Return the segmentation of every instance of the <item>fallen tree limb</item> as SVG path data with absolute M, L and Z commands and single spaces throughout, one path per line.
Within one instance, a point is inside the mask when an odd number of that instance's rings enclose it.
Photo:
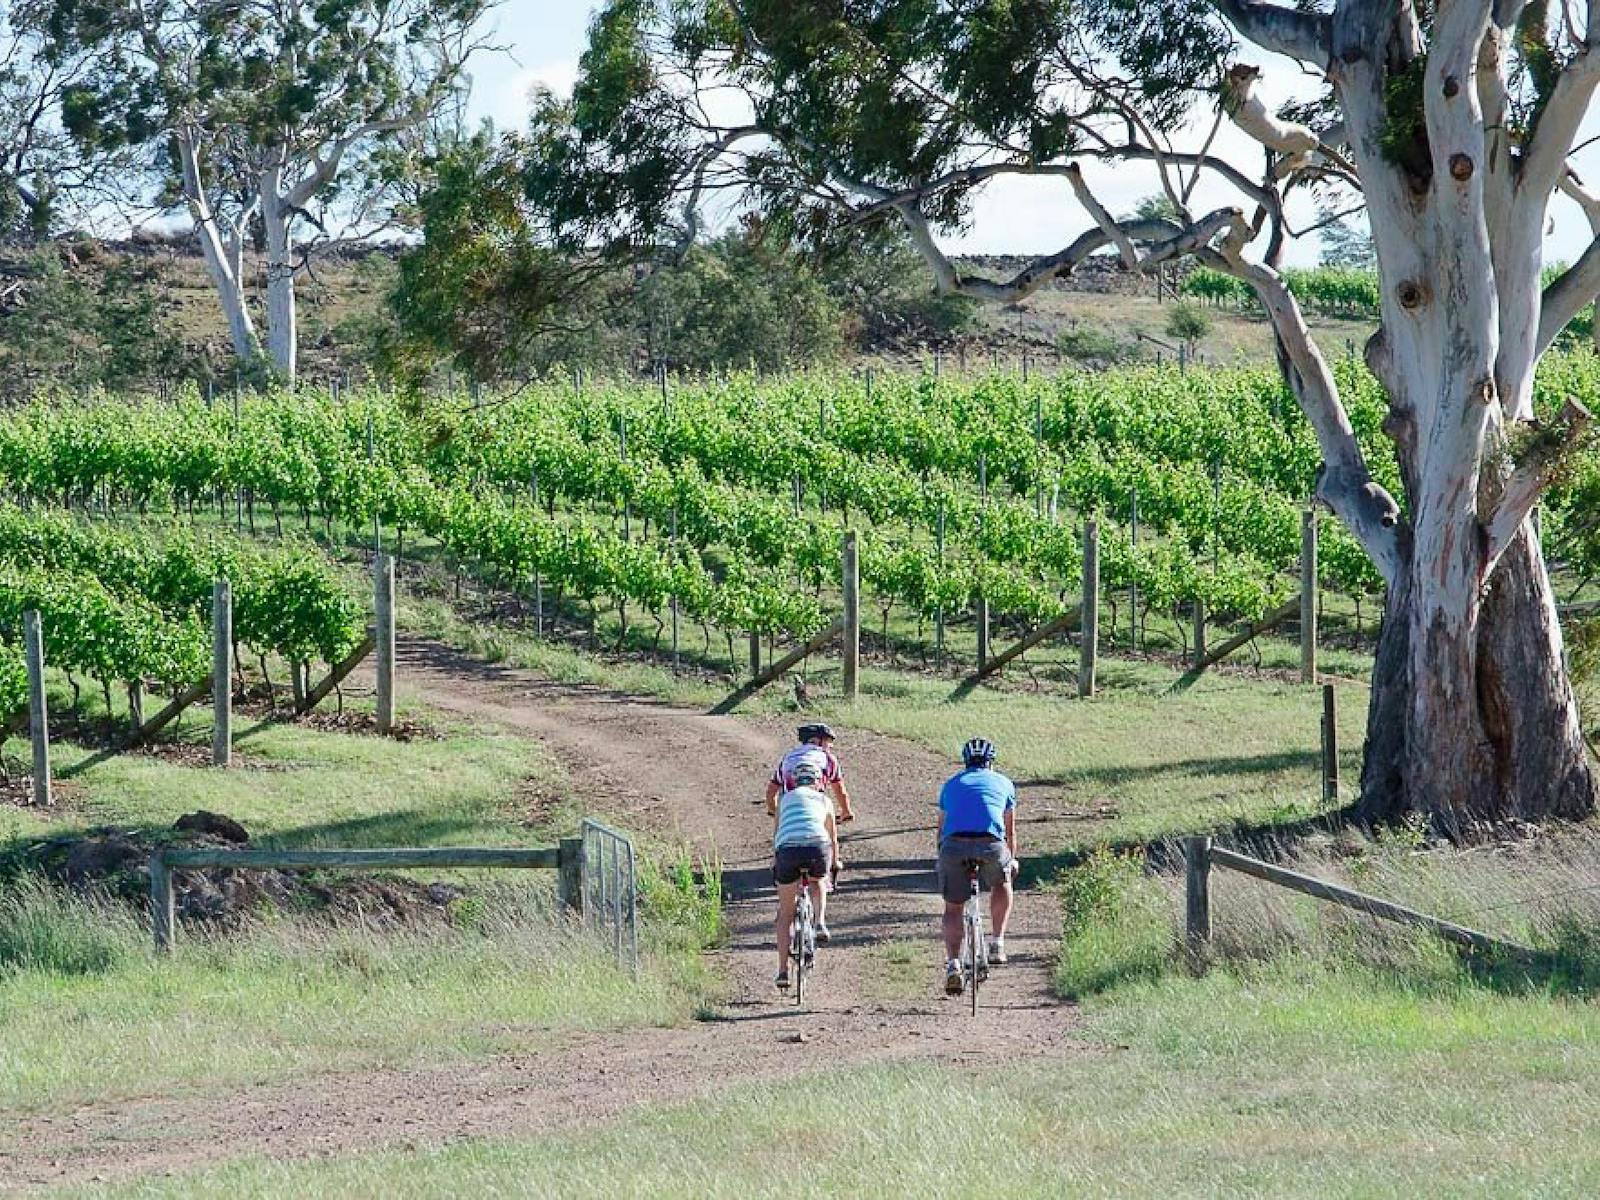
M 295 715 L 300 716 L 312 710 L 345 679 L 364 658 L 374 650 L 376 643 L 374 634 L 370 630 L 355 650 L 331 670 L 328 676 L 307 693 L 296 709 Z
M 772 664 L 765 670 L 727 696 L 709 711 L 709 715 L 725 715 L 786 672 L 803 659 L 816 652 L 844 632 L 845 618 L 841 616 L 811 639 Z
M 998 655 L 991 658 L 978 670 L 961 682 L 951 696 L 952 700 L 964 698 L 984 680 L 995 673 L 1023 653 L 1051 637 L 1076 628 L 1081 615 L 1076 609 L 1057 617 L 1036 629 Z

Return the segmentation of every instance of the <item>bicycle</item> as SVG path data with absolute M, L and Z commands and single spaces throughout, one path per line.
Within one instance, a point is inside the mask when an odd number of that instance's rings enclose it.
M 984 934 L 982 907 L 980 903 L 980 874 L 982 860 L 971 858 L 963 860 L 969 883 L 969 894 L 963 910 L 964 938 L 960 956 L 961 968 L 965 974 L 970 988 L 971 1012 L 975 1017 L 978 1011 L 978 998 L 979 984 L 987 980 L 989 968 L 987 944 Z
M 815 946 L 814 908 L 809 894 L 810 870 L 802 865 L 799 875 L 799 887 L 796 899 L 795 913 L 791 926 L 790 961 L 794 982 L 794 990 L 797 1007 L 803 1004 L 806 977 L 814 964 Z

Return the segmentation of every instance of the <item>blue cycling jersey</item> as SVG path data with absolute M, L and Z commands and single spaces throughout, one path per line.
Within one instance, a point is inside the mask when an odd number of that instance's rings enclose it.
M 1002 839 L 1004 835 L 1004 814 L 1014 808 L 1016 796 L 1014 783 L 1007 776 L 990 768 L 968 768 L 950 778 L 942 787 L 939 804 L 944 816 L 942 829 L 944 838 L 956 835 L 986 835 Z

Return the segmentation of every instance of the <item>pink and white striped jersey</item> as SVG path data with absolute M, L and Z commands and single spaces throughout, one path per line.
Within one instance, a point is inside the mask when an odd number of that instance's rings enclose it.
M 811 743 L 796 746 L 787 752 L 772 775 L 772 781 L 787 792 L 795 787 L 794 772 L 801 763 L 809 763 L 818 770 L 825 785 L 842 780 L 842 772 L 838 760 L 831 752 Z

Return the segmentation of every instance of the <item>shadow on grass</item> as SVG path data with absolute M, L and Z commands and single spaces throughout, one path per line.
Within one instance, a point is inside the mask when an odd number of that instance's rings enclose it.
M 1247 776 L 1296 771 L 1316 771 L 1320 766 L 1320 753 L 1315 750 L 1292 750 L 1258 755 L 1194 758 L 1142 765 L 1124 765 L 1079 768 L 1056 775 L 1020 781 L 1016 786 L 1027 789 L 1078 784 L 1112 785 L 1173 777 L 1197 777 L 1214 775 Z
M 417 810 L 388 812 L 287 828 L 252 839 L 251 847 L 280 849 L 345 848 L 399 848 L 425 846 L 475 845 L 484 842 L 482 822 L 467 816 L 453 816 Z M 527 830 L 526 843 L 544 845 L 552 840 L 541 831 Z
M 1587 998 L 1600 994 L 1600 930 L 1586 923 L 1574 914 L 1559 919 L 1543 945 L 1537 946 L 1529 953 L 1488 954 L 1477 952 L 1462 955 L 1468 974 L 1475 982 L 1498 992 L 1517 996 L 1540 995 Z

